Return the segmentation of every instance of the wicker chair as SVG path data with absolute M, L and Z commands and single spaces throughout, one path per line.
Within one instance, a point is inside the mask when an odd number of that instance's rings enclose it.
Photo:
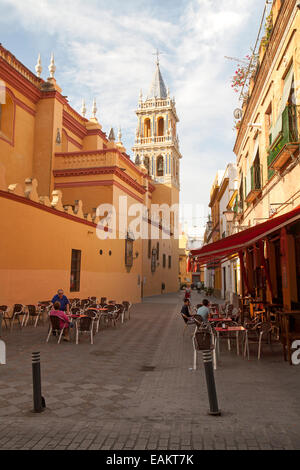
M 118 311 L 119 311 L 117 307 L 114 305 L 110 304 L 105 306 L 107 309 L 107 311 L 102 314 L 101 317 L 108 326 L 109 323 L 110 322 L 116 326 L 116 316 Z
M 53 332 L 55 332 L 58 337 L 58 344 L 60 344 L 61 340 L 65 327 L 65 325 L 62 329 L 60 326 L 60 321 L 59 317 L 52 315 L 49 317 L 50 321 L 50 326 L 48 335 L 46 341 L 47 344 L 52 333 Z
M 25 324 L 25 326 L 27 326 L 29 319 L 35 319 L 34 323 L 34 327 L 36 328 L 41 314 L 41 310 L 34 305 L 27 305 L 27 309 L 28 313 Z
M 11 324 L 11 330 L 13 329 L 13 325 L 16 318 L 21 328 L 24 326 L 24 321 L 25 323 L 26 317 L 25 306 L 21 304 L 14 304 L 12 313 Z M 22 322 L 20 320 L 21 315 L 22 317 L 23 315 Z
M 101 317 L 101 313 L 97 310 L 92 309 L 94 308 L 89 308 L 89 309 L 85 311 L 85 315 L 93 319 L 96 326 L 96 333 L 98 333 L 99 329 L 99 325 Z
M 79 334 L 89 334 L 91 339 L 91 343 L 93 346 L 93 330 L 94 320 L 95 319 L 90 316 L 84 316 L 86 317 L 79 318 L 76 322 L 76 343 L 78 346 L 79 338 Z
M 90 302 L 89 299 L 83 299 L 79 302 L 81 303 L 78 305 L 82 311 L 83 311 L 88 308 Z
M 7 322 L 9 322 L 11 324 L 12 317 L 9 314 L 9 307 L 7 305 L 3 305 L 1 306 L 0 307 L 0 313 L 2 314 L 2 318 L 4 322 L 6 329 L 7 327 Z
M 183 335 L 184 337 L 186 330 L 187 332 L 188 327 L 192 325 L 195 329 L 196 325 L 197 327 L 194 317 L 189 317 L 186 315 L 182 313 L 181 312 L 181 316 L 184 321 L 185 325 L 183 331 Z
M 118 310 L 117 314 L 118 313 L 116 320 L 117 322 L 120 318 L 123 325 L 124 322 L 125 312 L 126 309 L 124 305 L 122 304 L 117 304 L 114 306 L 116 306 Z
M 274 330 L 273 325 L 272 326 L 271 322 L 263 322 L 265 323 L 261 323 L 258 328 L 259 332 L 258 347 L 258 359 L 259 361 L 261 357 L 262 345 L 263 337 L 265 337 L 266 338 L 268 343 L 271 345 L 271 336 Z
M 125 306 L 124 319 L 124 321 L 127 313 L 128 319 L 129 321 L 130 319 L 130 313 L 132 305 L 132 303 L 128 301 L 124 301 L 121 303 Z M 123 317 L 122 319 L 122 324 L 123 322 Z

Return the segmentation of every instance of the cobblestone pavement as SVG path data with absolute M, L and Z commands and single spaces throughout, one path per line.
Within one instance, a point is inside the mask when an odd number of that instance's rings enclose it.
M 264 449 L 300 449 L 300 403 L 299 399 L 300 367 L 292 367 L 283 361 L 280 345 L 264 345 L 261 362 L 256 359 L 256 346 L 252 344 L 250 361 L 245 360 L 233 350 L 229 352 L 225 341 L 221 346 L 221 359 L 215 374 L 221 417 L 208 416 L 208 401 L 204 370 L 199 356 L 199 370 L 191 371 L 193 357 L 190 328 L 183 336 L 184 324 L 179 314 L 183 295 L 178 293 L 145 299 L 143 303 L 133 306 L 131 320 L 117 327 L 103 328 L 95 338 L 95 344 L 90 346 L 88 336 L 80 338 L 80 344 L 64 343 L 57 345 L 54 337 L 46 344 L 47 324 L 36 329 L 31 326 L 20 331 L 17 326 L 11 334 L 5 330 L 3 335 L 7 345 L 7 366 L 0 366 L 0 449 L 80 449 L 133 450 Z M 46 410 L 40 414 L 32 413 L 32 393 L 31 354 L 35 351 L 41 351 L 42 393 L 46 400 Z M 198 304 L 199 294 L 193 293 L 194 301 Z

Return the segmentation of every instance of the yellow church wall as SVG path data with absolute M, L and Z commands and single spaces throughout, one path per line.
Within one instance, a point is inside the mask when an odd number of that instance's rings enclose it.
M 20 100 L 20 93 L 16 91 L 13 87 L 7 85 L 7 98 L 11 97 L 13 105 L 13 112 L 11 116 L 12 141 L 10 143 L 5 140 L 7 134 L 4 121 L 5 117 L 5 108 L 7 104 L 2 105 L 2 109 L 3 113 L 0 131 L 0 154 L 1 162 L 5 165 L 7 182 L 23 184 L 25 179 L 32 174 L 32 161 L 34 130 L 34 111 L 30 112 L 22 107 L 24 102 Z
M 141 261 L 135 260 L 132 269 L 128 273 L 125 264 L 125 240 L 99 240 L 96 236 L 95 227 L 80 222 L 74 221 L 35 207 L 29 204 L 25 198 L 11 199 L 4 198 L 0 196 L 0 204 L 3 221 L 0 228 L 1 239 L 3 248 L 0 253 L 0 293 L 1 301 L 6 304 L 21 303 L 34 303 L 40 300 L 49 300 L 58 288 L 63 288 L 69 297 L 105 296 L 118 300 L 128 300 L 136 302 L 140 300 L 138 282 Z M 70 292 L 71 249 L 81 250 L 81 284 L 80 292 Z M 102 249 L 104 254 L 99 254 Z
M 54 188 L 53 181 L 53 173 L 52 175 L 54 153 L 59 150 L 59 145 L 55 143 L 57 135 L 57 129 L 62 129 L 62 104 L 57 100 L 53 98 L 40 100 L 37 105 L 37 113 L 35 123 L 35 146 L 34 155 L 33 176 L 39 180 L 39 193 L 45 195 L 49 195 Z

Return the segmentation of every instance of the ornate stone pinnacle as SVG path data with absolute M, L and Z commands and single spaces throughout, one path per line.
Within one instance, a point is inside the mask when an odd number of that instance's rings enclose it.
M 37 63 L 35 67 L 36 75 L 40 78 L 42 72 L 41 57 L 39 52 Z
M 83 98 L 82 103 L 82 105 L 81 112 L 84 118 L 85 116 L 86 118 L 86 114 L 87 110 L 85 101 Z
M 98 110 L 97 108 L 96 99 L 95 97 L 93 101 L 92 113 L 92 117 L 96 119 L 96 115 Z
M 118 136 L 118 142 L 120 142 L 121 144 L 122 136 L 121 127 L 119 127 Z
M 50 73 L 50 78 L 54 78 L 54 73 L 55 75 L 56 68 L 54 60 L 54 54 L 52 51 L 51 55 L 51 59 L 50 64 L 48 68 Z

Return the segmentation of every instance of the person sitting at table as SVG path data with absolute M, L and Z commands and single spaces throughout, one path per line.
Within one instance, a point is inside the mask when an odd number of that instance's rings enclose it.
M 57 293 L 53 298 L 51 302 L 52 302 L 53 306 L 55 302 L 59 302 L 60 306 L 60 311 L 62 311 L 68 314 L 69 314 L 70 304 L 69 300 L 68 299 L 64 294 L 64 293 L 63 289 L 59 289 L 57 292 Z
M 209 311 L 209 307 L 208 309 L 209 303 L 210 302 L 206 299 L 204 299 L 202 303 L 202 306 L 198 308 L 196 315 L 198 315 L 202 317 L 203 322 L 207 322 L 208 321 Z
M 60 310 L 60 304 L 57 300 L 57 302 L 55 302 L 53 307 L 54 309 L 50 311 L 50 316 L 55 316 L 59 318 L 60 320 L 60 329 L 64 328 L 64 341 L 70 341 L 69 332 L 70 321 L 66 313 Z
M 185 322 L 187 323 L 190 318 L 192 318 L 191 312 L 190 309 L 190 303 L 189 299 L 184 299 L 184 304 L 181 310 L 181 313 L 183 317 Z

